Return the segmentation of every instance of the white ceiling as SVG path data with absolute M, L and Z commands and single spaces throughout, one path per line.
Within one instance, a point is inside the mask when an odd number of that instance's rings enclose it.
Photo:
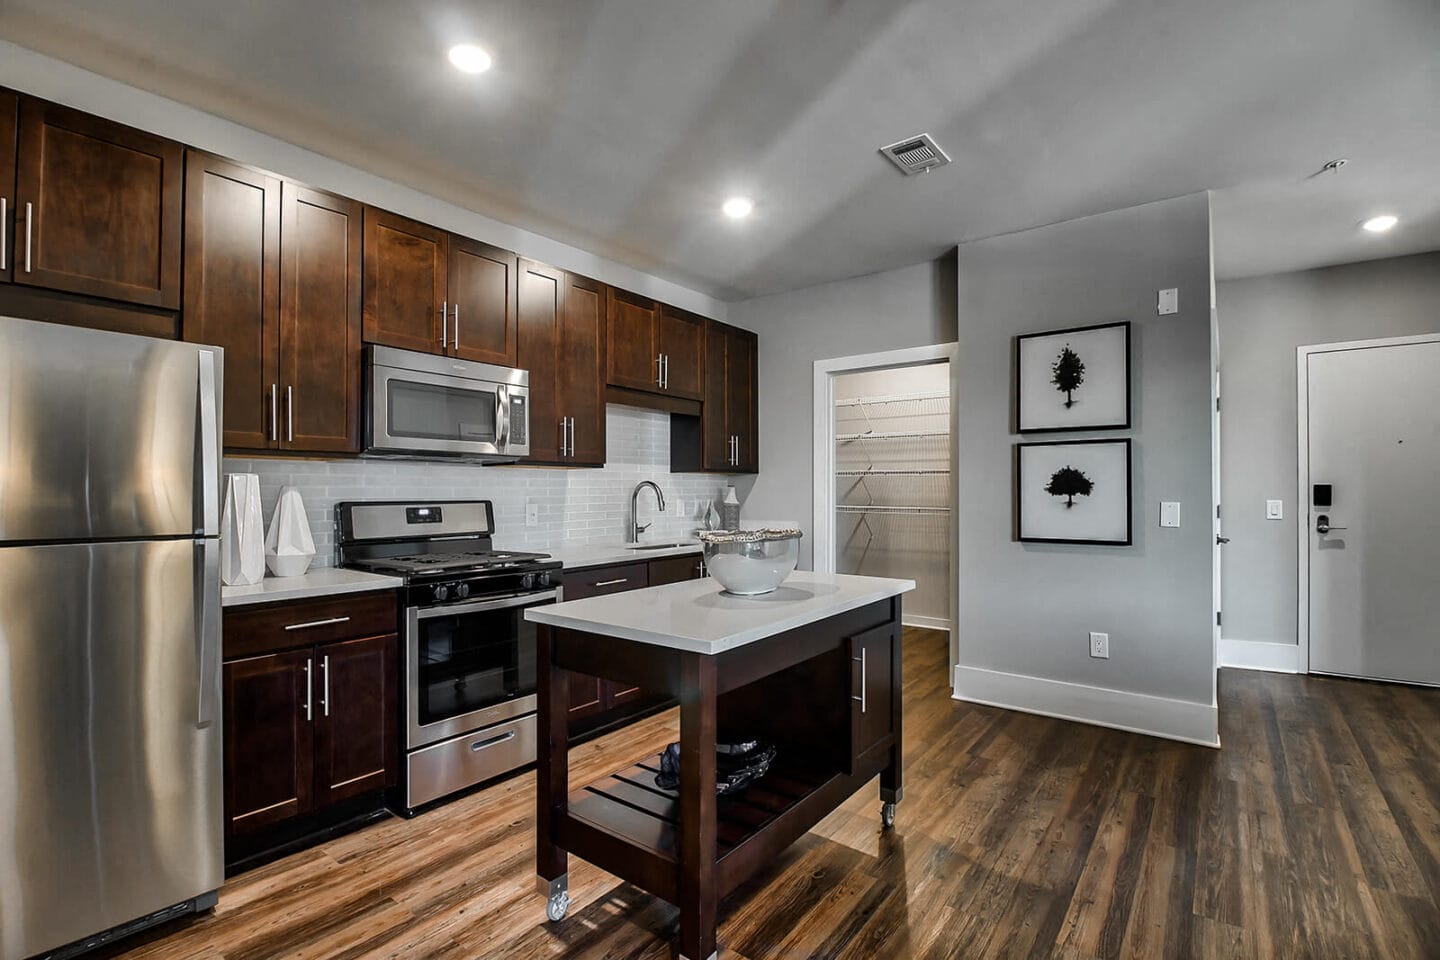
M 440 3 L 415 0 L 3 0 L 0 36 L 250 126 L 471 208 L 726 299 L 779 291 L 919 261 L 960 241 L 1213 188 L 1220 274 L 1242 275 L 1440 248 L 1440 5 L 1433 0 L 973 0 L 504 0 Z M 932 174 L 905 179 L 874 151 L 882 144 L 928 130 L 956 161 Z M 495 69 L 478 77 L 458 74 L 443 57 L 451 42 L 477 40 L 494 54 Z M 1403 216 L 1402 225 L 1384 239 L 1361 234 L 1356 223 L 1382 207 Z M 736 224 L 717 214 L 723 197 L 739 191 L 756 198 L 755 216 Z M 1343 172 L 1308 179 L 1328 158 L 1350 158 Z

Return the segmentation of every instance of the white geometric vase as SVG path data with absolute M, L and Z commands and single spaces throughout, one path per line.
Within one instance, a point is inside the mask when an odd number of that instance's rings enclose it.
M 225 496 L 221 521 L 221 578 L 224 585 L 247 585 L 259 583 L 264 574 L 264 535 L 262 523 L 259 476 L 254 474 L 228 474 L 225 478 Z
M 304 574 L 313 560 L 316 552 L 302 497 L 294 486 L 282 487 L 266 539 L 266 561 L 273 575 L 280 577 L 292 577 Z

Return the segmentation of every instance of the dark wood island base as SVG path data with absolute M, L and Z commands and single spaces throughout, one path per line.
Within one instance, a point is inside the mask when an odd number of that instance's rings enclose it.
M 884 826 L 890 827 L 903 792 L 901 762 L 901 598 L 896 595 L 711 655 L 540 623 L 537 869 L 550 920 L 559 922 L 568 910 L 567 857 L 572 853 L 680 908 L 680 957 L 705 960 L 716 956 L 717 903 L 878 774 Z M 567 690 L 571 671 L 669 693 L 680 701 L 681 782 L 678 791 L 657 787 L 658 757 L 616 772 L 573 793 L 568 784 Z M 754 739 L 775 743 L 778 753 L 768 773 L 739 794 L 717 799 L 715 743 Z

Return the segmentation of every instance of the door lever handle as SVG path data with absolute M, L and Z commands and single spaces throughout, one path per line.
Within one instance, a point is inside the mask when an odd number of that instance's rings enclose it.
M 1340 531 L 1349 529 L 1345 526 L 1331 525 L 1328 515 L 1323 514 L 1317 517 L 1315 526 L 1318 533 L 1323 534 L 1333 531 Z

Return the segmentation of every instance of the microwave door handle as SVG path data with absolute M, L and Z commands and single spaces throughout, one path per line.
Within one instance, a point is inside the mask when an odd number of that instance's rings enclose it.
M 508 411 L 509 401 L 509 391 L 505 385 L 496 385 L 496 446 L 502 452 L 508 447 L 510 430 Z

